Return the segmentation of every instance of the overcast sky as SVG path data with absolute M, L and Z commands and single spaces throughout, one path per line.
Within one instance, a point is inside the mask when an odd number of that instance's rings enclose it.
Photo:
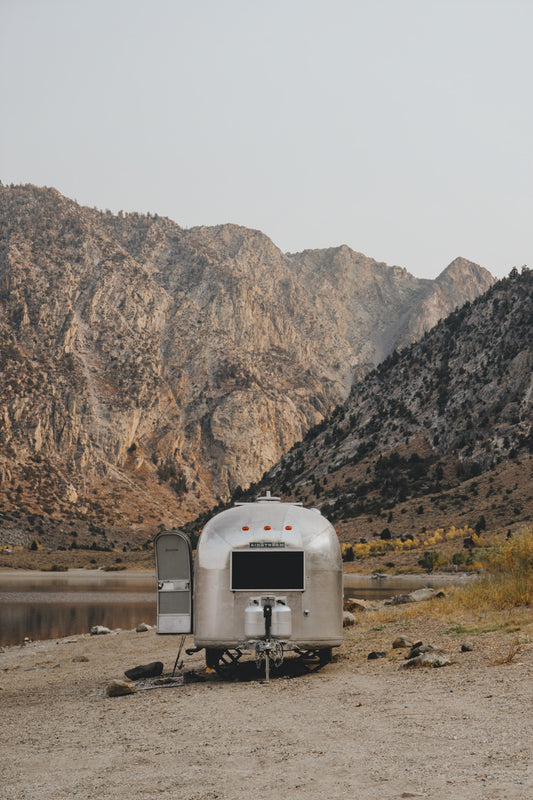
M 284 252 L 345 244 L 380 261 L 401 265 L 418 277 L 435 277 L 455 256 L 465 256 L 503 277 L 514 266 L 533 265 L 531 233 L 533 217 L 533 3 L 528 0 L 152 0 L 0 0 L 0 181 L 52 186 L 80 203 L 104 209 L 158 212 L 186 227 L 232 222 L 265 231 Z

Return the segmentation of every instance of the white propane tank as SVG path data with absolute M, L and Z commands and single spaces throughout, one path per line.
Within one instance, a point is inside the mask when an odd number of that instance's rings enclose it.
M 263 608 L 257 600 L 251 599 L 249 604 L 245 609 L 245 637 L 251 639 L 256 639 L 264 637 L 265 633 L 265 621 Z
M 289 639 L 292 633 L 292 618 L 291 609 L 282 601 L 278 600 L 272 610 L 272 628 L 271 626 L 272 635 L 278 638 Z

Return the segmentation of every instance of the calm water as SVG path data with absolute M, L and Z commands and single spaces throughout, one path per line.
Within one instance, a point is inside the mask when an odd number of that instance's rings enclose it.
M 408 575 L 363 575 L 346 573 L 344 577 L 344 596 L 371 600 L 385 599 L 400 594 L 405 594 L 424 587 L 431 587 L 435 589 L 445 588 L 451 585 L 462 585 L 476 579 L 475 575 L 460 573 L 447 573 Z
M 0 571 L 0 645 L 21 644 L 26 636 L 35 641 L 86 633 L 95 625 L 103 625 L 111 629 L 133 630 L 140 622 L 156 625 L 156 583 L 154 573 L 107 573 L 94 570 L 71 570 L 65 573 L 49 573 Z M 439 578 L 431 576 L 389 576 L 375 579 L 370 576 L 345 575 L 345 597 L 356 597 L 364 599 L 382 599 L 429 585 L 437 587 L 447 583 L 462 583 L 462 576 L 447 576 Z
M 20 644 L 26 636 L 33 640 L 42 640 L 89 632 L 93 625 L 103 625 L 110 628 L 133 629 L 141 622 L 154 625 L 156 621 L 156 590 L 155 575 L 148 573 L 105 573 L 97 571 L 72 570 L 66 573 L 34 573 L 0 572 L 0 645 Z

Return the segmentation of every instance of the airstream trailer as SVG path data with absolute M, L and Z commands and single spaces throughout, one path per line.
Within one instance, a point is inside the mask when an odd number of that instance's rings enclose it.
M 279 663 L 288 649 L 301 655 L 314 654 L 322 664 L 330 660 L 332 647 L 342 644 L 342 563 L 340 547 L 335 530 L 317 509 L 309 510 L 297 504 L 281 502 L 268 494 L 254 502 L 239 504 L 214 516 L 205 526 L 198 542 L 194 567 L 191 631 L 197 649 L 206 648 L 206 666 L 217 669 L 233 662 L 246 650 L 253 651 L 257 661 Z M 188 577 L 186 564 L 173 586 L 185 588 Z M 191 608 L 182 595 L 179 599 L 182 614 Z M 164 623 L 161 631 L 158 618 L 158 632 L 169 632 Z M 166 591 L 163 582 L 159 580 L 160 592 Z M 159 539 L 165 533 L 156 538 L 156 559 Z

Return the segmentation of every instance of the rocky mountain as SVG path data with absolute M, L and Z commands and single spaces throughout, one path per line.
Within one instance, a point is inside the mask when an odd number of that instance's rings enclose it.
M 294 446 L 249 494 L 262 487 L 319 508 L 336 523 L 343 540 L 351 543 L 411 539 L 427 540 L 434 530 L 462 529 L 503 531 L 532 522 L 533 511 L 533 272 L 523 268 L 521 274 L 515 269 L 473 302 L 469 302 L 442 320 L 416 343 L 393 353 L 353 387 L 347 400 L 334 411 L 331 418 L 309 431 L 303 441 Z
M 4 539 L 39 537 L 41 541 L 72 545 L 73 532 L 103 547 L 110 536 L 137 543 L 160 526 L 180 523 L 257 478 L 348 396 L 353 379 L 368 372 L 395 348 L 413 340 L 466 299 L 471 300 L 494 282 L 488 271 L 458 258 L 434 281 L 417 279 L 400 267 L 389 267 L 344 247 L 284 255 L 265 234 L 233 225 L 184 229 L 169 219 L 146 215 L 103 212 L 83 207 L 50 188 L 0 186 L 0 481 Z

